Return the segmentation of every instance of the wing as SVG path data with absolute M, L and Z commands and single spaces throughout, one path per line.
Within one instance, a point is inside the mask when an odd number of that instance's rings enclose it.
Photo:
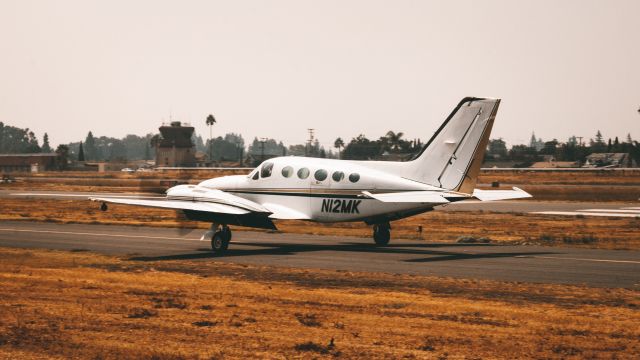
M 102 198 L 98 197 L 96 198 L 90 198 L 91 201 L 98 201 L 108 203 L 122 204 L 129 205 L 170 209 L 181 210 L 206 211 L 207 212 L 222 213 L 235 214 L 237 215 L 250 213 L 250 211 L 229 205 L 204 202 L 177 200 L 170 200 L 167 198 L 162 198 L 151 200 L 124 198 L 114 198 L 116 197 Z
M 271 229 L 277 229 L 269 217 L 273 212 L 255 202 L 218 190 L 212 190 L 192 185 L 181 185 L 168 190 L 166 198 L 152 199 L 145 199 L 106 197 L 99 197 L 91 198 L 89 200 L 109 203 L 180 210 L 184 211 L 185 215 L 191 220 L 211 222 L 230 225 L 235 225 Z
M 513 190 L 486 190 L 474 189 L 472 196 L 482 201 L 508 200 L 509 199 L 531 198 L 533 196 L 528 193 L 517 187 L 513 187 Z

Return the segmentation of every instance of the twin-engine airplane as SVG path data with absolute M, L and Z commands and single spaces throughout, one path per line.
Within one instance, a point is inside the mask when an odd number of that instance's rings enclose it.
M 413 161 L 402 162 L 338 160 L 300 157 L 280 157 L 267 160 L 247 176 L 243 175 L 228 176 L 210 179 L 195 185 L 180 185 L 168 189 L 166 198 L 154 200 L 106 198 L 91 198 L 96 201 L 182 210 L 189 220 L 212 222 L 211 228 L 203 236 L 203 240 L 210 239 L 213 253 L 222 253 L 227 250 L 231 237 L 230 225 L 269 229 L 276 229 L 274 220 L 300 220 L 329 223 L 362 221 L 373 226 L 373 238 L 376 245 L 387 245 L 390 239 L 391 221 L 430 211 L 436 206 L 474 198 L 482 201 L 527 198 L 529 194 L 517 188 L 510 190 L 475 190 L 476 183 L 500 100 L 468 97 L 460 102 Z

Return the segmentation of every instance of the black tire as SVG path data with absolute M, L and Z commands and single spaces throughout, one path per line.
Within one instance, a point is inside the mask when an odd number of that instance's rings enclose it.
M 219 254 L 225 251 L 228 247 L 228 241 L 225 241 L 223 234 L 219 231 L 216 231 L 213 236 L 211 240 L 211 247 L 214 254 Z
M 222 227 L 221 231 L 226 242 L 228 243 L 231 241 L 232 235 L 231 229 L 227 226 L 226 225 Z
M 387 225 L 383 224 L 381 225 L 374 225 L 374 227 L 373 238 L 376 245 L 383 246 L 388 245 L 388 244 L 390 240 L 390 227 Z

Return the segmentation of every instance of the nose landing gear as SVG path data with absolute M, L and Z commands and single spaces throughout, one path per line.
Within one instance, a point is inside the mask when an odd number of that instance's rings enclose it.
M 390 240 L 390 232 L 391 228 L 389 223 L 375 224 L 373 227 L 373 238 L 376 245 L 383 246 L 388 244 Z

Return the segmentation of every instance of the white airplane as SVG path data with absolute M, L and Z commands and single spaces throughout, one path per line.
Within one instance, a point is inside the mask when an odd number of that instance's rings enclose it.
M 102 208 L 106 209 L 105 202 L 182 210 L 189 220 L 212 222 L 211 229 L 203 235 L 203 240 L 211 240 L 213 253 L 222 253 L 227 250 L 231 237 L 230 225 L 269 229 L 276 229 L 274 220 L 299 220 L 328 223 L 361 221 L 373 226 L 373 238 L 376 245 L 387 245 L 390 239 L 390 221 L 396 220 L 433 210 L 435 206 L 474 198 L 483 201 L 532 197 L 518 187 L 511 190 L 475 190 L 476 183 L 500 100 L 468 97 L 459 103 L 414 160 L 403 162 L 339 160 L 288 156 L 266 160 L 248 175 L 227 176 L 206 180 L 196 185 L 178 185 L 167 190 L 166 198 L 150 200 L 138 199 L 94 198 L 90 200 L 103 202 Z

